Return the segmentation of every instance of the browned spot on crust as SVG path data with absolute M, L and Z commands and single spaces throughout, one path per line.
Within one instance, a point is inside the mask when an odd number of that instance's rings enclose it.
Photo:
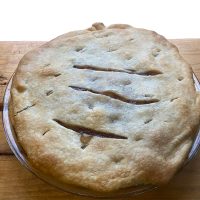
M 54 69 L 50 68 L 44 68 L 42 69 L 40 74 L 42 75 L 40 76 L 48 76 L 46 77 L 51 76 L 52 76 L 56 77 L 61 75 L 61 73 L 60 73 Z
M 25 91 L 27 89 L 25 85 L 20 85 L 19 83 L 16 87 L 17 91 L 21 93 Z
M 0 85 L 6 85 L 8 81 L 7 77 L 5 77 L 2 75 L 0 75 Z

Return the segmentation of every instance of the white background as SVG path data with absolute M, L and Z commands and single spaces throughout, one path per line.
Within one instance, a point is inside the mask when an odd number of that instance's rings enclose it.
M 0 0 L 0 40 L 12 41 L 21 40 L 49 40 L 68 31 L 87 28 L 94 22 L 102 22 L 106 25 L 113 23 L 125 23 L 130 24 L 136 27 L 141 27 L 154 30 L 168 38 L 200 38 L 200 0 Z

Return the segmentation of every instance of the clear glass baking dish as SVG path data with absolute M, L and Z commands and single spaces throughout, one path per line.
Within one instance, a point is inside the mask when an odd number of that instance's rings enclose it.
M 112 193 L 100 193 L 83 188 L 70 185 L 64 185 L 42 173 L 32 166 L 27 157 L 25 153 L 20 145 L 17 140 L 17 137 L 12 126 L 9 116 L 9 109 L 10 91 L 12 83 L 12 76 L 8 83 L 8 84 L 5 91 L 3 103 L 3 116 L 2 114 L 4 130 L 6 137 L 8 143 L 10 147 L 14 154 L 24 167 L 25 167 L 31 172 L 44 181 L 64 191 L 84 196 L 100 198 L 110 198 L 121 197 L 132 196 L 144 193 L 144 192 L 152 190 L 158 187 L 151 185 L 147 185 L 137 186 L 119 190 Z M 196 135 L 194 142 L 186 160 L 183 166 L 185 166 L 196 154 L 199 148 L 200 144 L 200 129 Z M 195 75 L 193 75 L 196 90 L 200 92 L 200 85 Z

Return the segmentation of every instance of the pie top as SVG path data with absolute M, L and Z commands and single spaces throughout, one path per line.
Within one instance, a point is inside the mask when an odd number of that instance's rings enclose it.
M 21 60 L 14 76 L 11 92 L 11 117 L 18 140 L 27 155 L 28 159 L 35 168 L 64 184 L 72 184 L 102 192 L 106 192 L 137 185 L 152 184 L 159 185 L 167 182 L 182 165 L 187 156 L 199 125 L 200 115 L 200 96 L 195 89 L 192 76 L 192 70 L 179 54 L 178 49 L 163 37 L 152 31 L 132 27 L 128 25 L 119 24 L 106 27 L 101 23 L 95 23 L 92 27 L 86 30 L 71 32 L 63 35 L 27 53 Z

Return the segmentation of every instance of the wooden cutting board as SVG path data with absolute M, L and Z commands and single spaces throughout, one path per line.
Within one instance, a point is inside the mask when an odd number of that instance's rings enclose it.
M 0 122 L 0 200 L 13 200 L 17 199 L 24 200 L 66 200 L 91 199 L 89 198 L 85 198 L 63 192 L 45 183 L 33 175 L 22 166 L 13 155 L 5 139 L 3 132 L 2 122 Z M 127 198 L 127 200 L 133 199 L 136 200 L 200 200 L 200 152 L 176 177 L 167 185 L 158 189 L 139 196 Z M 0 112 L 2 112 L 2 99 L 4 90 L 7 82 L 14 71 L 21 57 L 28 51 L 44 43 L 45 42 L 0 42 Z M 197 77 L 200 81 L 200 39 L 178 39 L 170 41 L 177 45 L 182 55 L 191 65 Z

